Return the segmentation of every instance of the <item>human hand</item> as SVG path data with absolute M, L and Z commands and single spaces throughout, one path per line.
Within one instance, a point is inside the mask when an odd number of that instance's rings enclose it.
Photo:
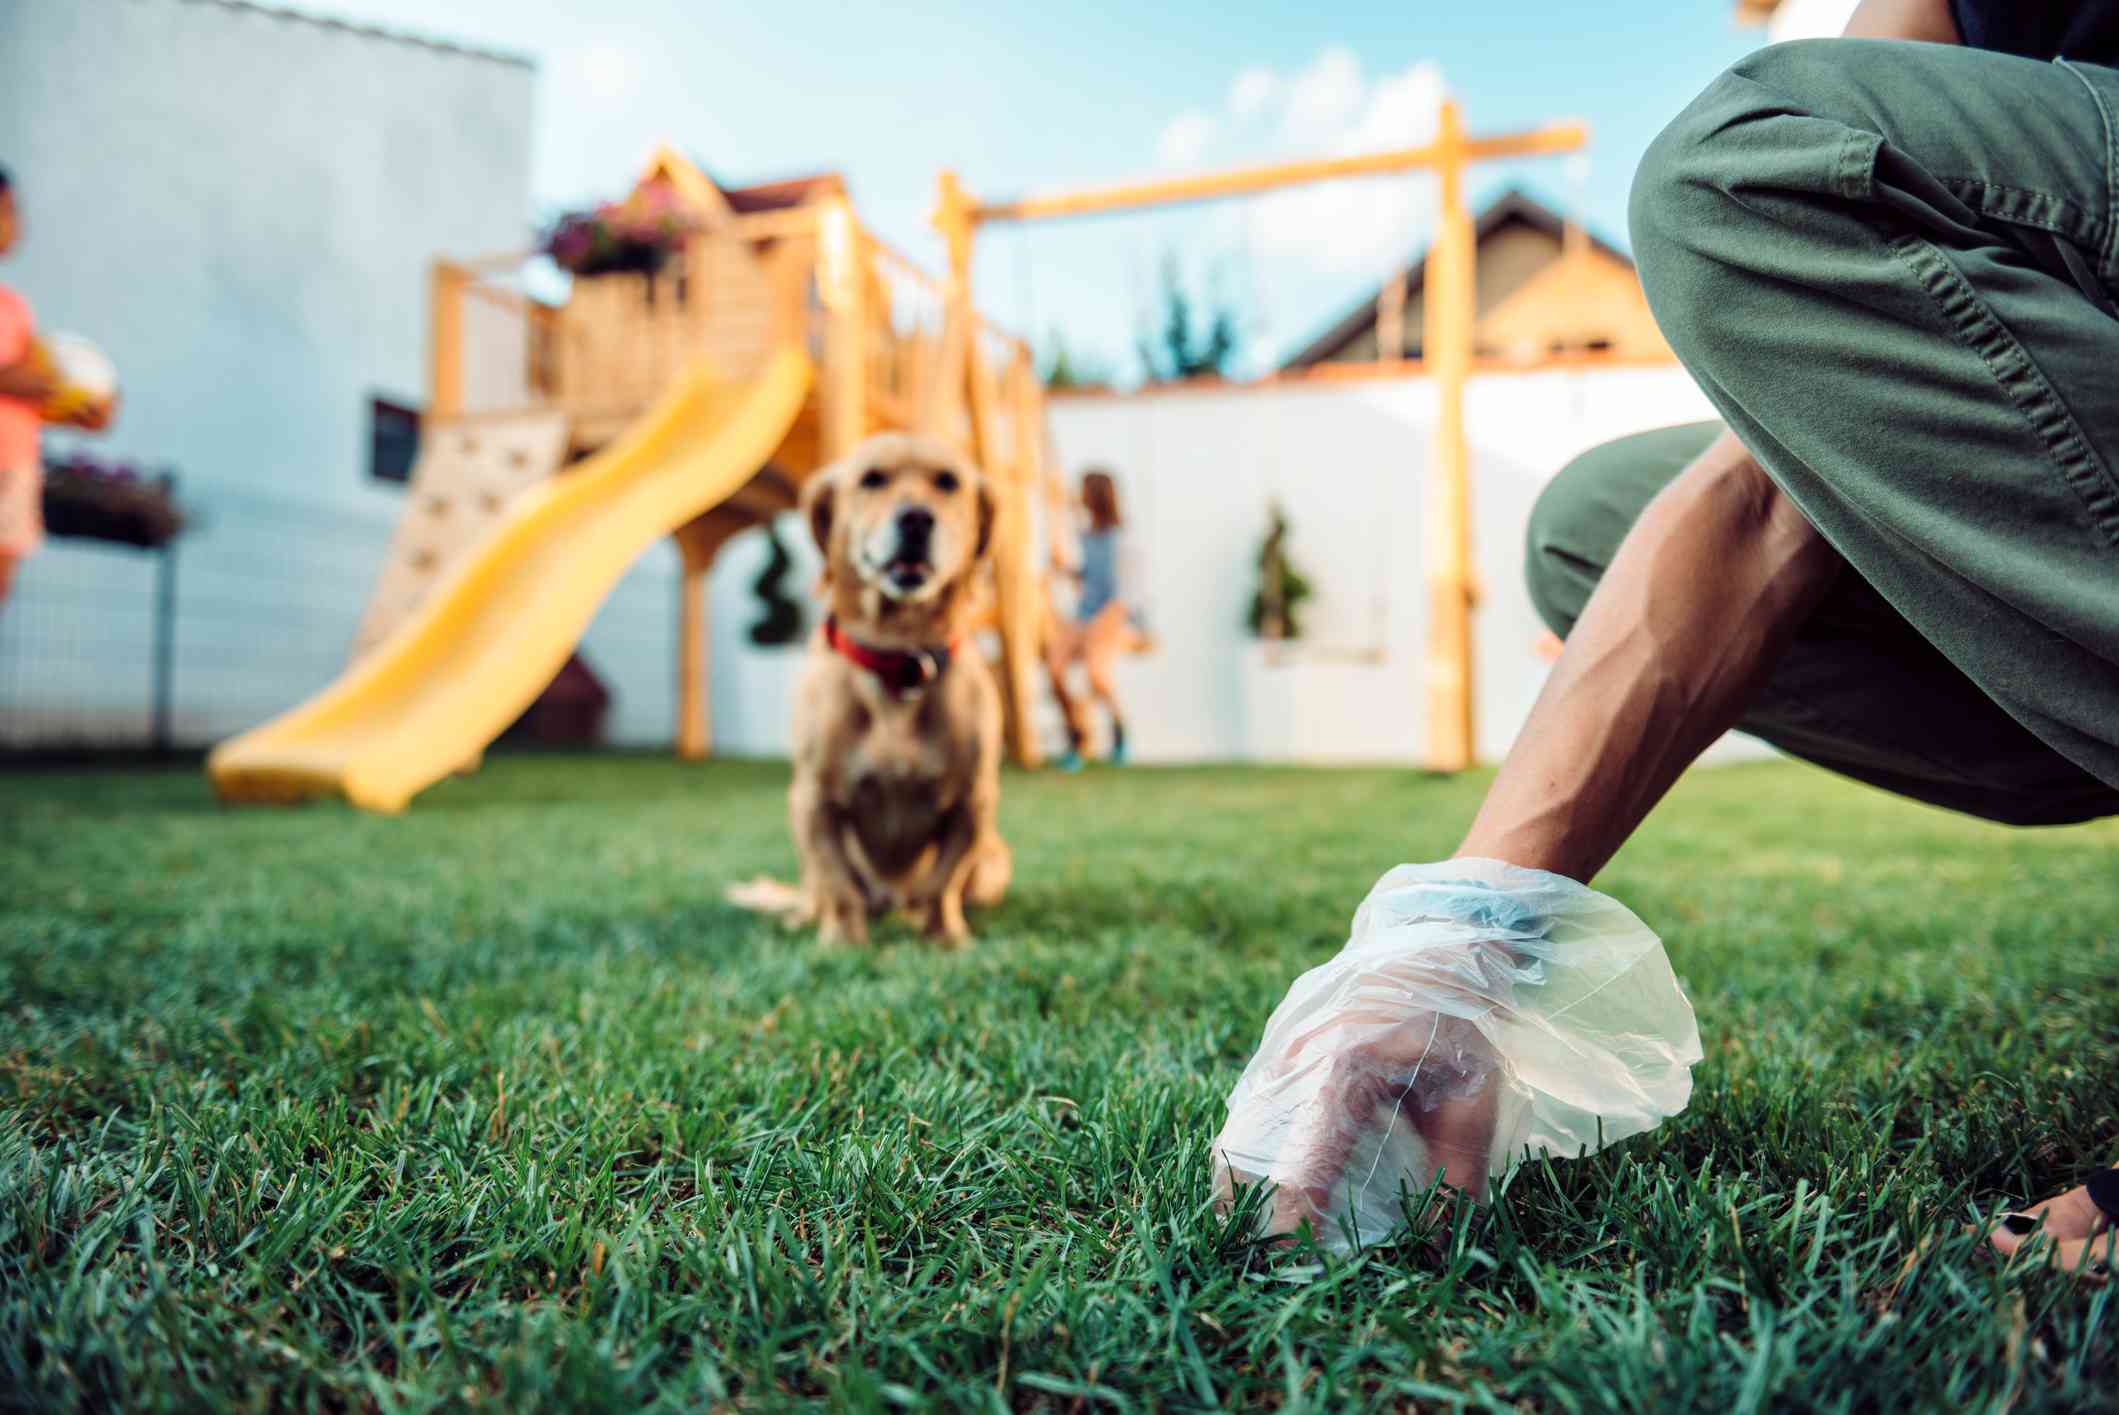
M 10 365 L 0 366 L 0 397 L 14 398 L 41 405 L 49 401 L 60 391 L 61 385 L 57 374 L 45 360 L 33 354 Z
M 1397 1222 L 1401 1187 L 1416 1193 L 1438 1183 L 1481 1200 L 1495 1171 L 1494 1141 L 1503 1097 L 1506 1063 L 1479 1024 L 1507 993 L 1513 962 L 1501 940 L 1464 940 L 1430 951 L 1371 961 L 1338 974 L 1327 999 L 1306 1007 L 1305 975 L 1276 1013 L 1239 1094 L 1250 1088 L 1242 1106 L 1232 1097 L 1230 1122 L 1217 1146 L 1217 1196 L 1225 1205 L 1234 1199 L 1234 1184 L 1268 1181 L 1274 1186 L 1261 1225 L 1267 1236 L 1293 1235 L 1306 1223 L 1330 1247 L 1343 1220 L 1372 1240 Z M 1272 1163 L 1253 1173 L 1236 1154 L 1256 1147 L 1243 1133 L 1276 1126 L 1281 1130 Z
M 1528 1151 L 1573 1156 L 1649 1128 L 1684 1106 L 1699 1048 L 1693 1018 L 1655 936 L 1619 904 L 1561 877 L 1476 859 L 1392 870 L 1363 903 L 1343 952 L 1299 978 L 1267 1024 L 1261 1045 L 1229 1098 L 1228 1120 L 1214 1145 L 1216 1199 L 1228 1206 L 1237 1184 L 1272 1184 L 1260 1227 L 1269 1235 L 1291 1235 L 1307 1224 L 1320 1245 L 1341 1251 L 1382 1238 L 1403 1216 L 1403 1198 L 1439 1183 L 1477 1199 Z

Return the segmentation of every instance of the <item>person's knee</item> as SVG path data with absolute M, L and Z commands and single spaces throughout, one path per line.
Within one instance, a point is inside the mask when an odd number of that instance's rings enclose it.
M 1629 232 L 1638 273 L 1651 310 L 1665 339 L 1684 353 L 1685 334 L 1713 312 L 1712 302 L 1703 297 L 1716 263 L 1708 244 L 1724 239 L 1723 222 L 1742 218 L 1718 183 L 1720 155 L 1727 133 L 1718 127 L 1717 91 L 1732 77 L 1726 74 L 1668 124 L 1648 148 L 1636 172 L 1629 194 Z
M 1644 154 L 1629 195 L 1629 229 L 1638 272 L 1658 326 L 1686 362 L 1727 343 L 1718 333 L 1741 333 L 1751 313 L 1744 292 L 1775 273 L 1775 260 L 1806 226 L 1798 208 L 1817 201 L 1844 202 L 1850 139 L 1867 123 L 1855 99 L 1862 77 L 1850 69 L 1874 58 L 1866 46 L 1821 39 L 1770 46 L 1725 71 L 1667 125 Z
M 1815 139 L 1826 136 L 1834 159 L 1844 155 L 1836 149 L 1852 128 L 1871 126 L 1852 98 L 1867 80 L 1855 70 L 1867 56 L 1834 40 L 1806 40 L 1770 46 L 1746 57 L 1720 74 L 1673 118 L 1645 151 L 1631 190 L 1629 216 L 1637 246 L 1644 235 L 1656 242 L 1685 236 L 1687 219 L 1705 211 L 1720 213 L 1733 201 L 1736 190 L 1750 182 L 1777 186 L 1771 168 L 1778 163 L 1807 157 Z M 1808 174 L 1784 173 L 1789 185 L 1808 185 Z M 1836 170 L 1827 170 L 1828 181 L 1844 175 Z
M 1615 510 L 1615 502 L 1629 497 L 1623 489 L 1634 477 L 1638 437 L 1630 437 L 1590 449 L 1569 462 L 1548 482 L 1535 501 L 1526 524 L 1525 573 L 1530 600 L 1544 623 L 1563 639 L 1571 631 L 1622 540 L 1631 519 Z

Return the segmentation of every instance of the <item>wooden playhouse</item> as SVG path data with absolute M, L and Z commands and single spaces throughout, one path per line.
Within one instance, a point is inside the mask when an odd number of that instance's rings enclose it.
M 698 477 L 646 484 L 684 487 L 662 517 L 682 556 L 677 751 L 694 758 L 710 750 L 705 573 L 728 538 L 794 506 L 804 480 L 878 430 L 922 430 L 959 444 L 994 482 L 998 502 L 990 608 L 1012 755 L 1036 762 L 1028 709 L 1044 599 L 1031 553 L 1031 493 L 1044 483 L 1043 394 L 1027 344 L 988 325 L 970 308 L 968 282 L 930 276 L 863 227 L 838 176 L 825 174 L 745 188 L 722 188 L 682 155 L 664 148 L 642 173 L 633 195 L 675 215 L 684 232 L 660 260 L 574 277 L 562 303 L 534 298 L 526 290 L 534 252 L 437 261 L 431 277 L 430 392 L 407 502 L 344 677 L 309 704 L 219 749 L 210 768 L 224 796 L 279 800 L 334 791 L 375 809 L 397 809 L 433 779 L 469 764 L 524 706 L 563 661 L 626 557 L 600 544 L 596 573 L 572 575 L 576 602 L 549 613 L 533 571 L 568 556 L 566 523 L 545 503 L 572 492 L 584 543 L 617 535 L 580 489 L 611 475 L 606 464 L 678 457 L 696 404 L 740 421 L 763 455 L 740 452 L 741 474 L 693 508 Z M 657 514 L 653 506 L 627 509 L 634 535 Z M 739 406 L 744 395 L 755 405 L 783 398 L 781 415 Z

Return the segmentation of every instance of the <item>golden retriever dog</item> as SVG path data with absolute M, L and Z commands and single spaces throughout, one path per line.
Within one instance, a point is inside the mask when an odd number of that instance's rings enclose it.
M 828 616 L 813 638 L 796 696 L 790 816 L 802 873 L 798 891 L 760 881 L 729 892 L 734 901 L 814 924 L 825 941 L 865 942 L 871 920 L 893 910 L 906 912 L 933 937 L 955 947 L 970 941 L 964 906 L 997 904 L 1009 881 L 1013 859 L 997 828 L 1002 727 L 998 689 L 980 652 L 967 641 L 995 515 L 995 496 L 982 475 L 944 443 L 924 437 L 886 433 L 868 440 L 806 487 L 803 508 L 825 562 L 821 590 Z

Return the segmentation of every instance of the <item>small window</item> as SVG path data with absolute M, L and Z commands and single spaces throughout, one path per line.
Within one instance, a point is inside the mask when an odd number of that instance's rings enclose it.
M 369 467 L 372 479 L 403 484 L 409 481 L 419 450 L 421 415 L 416 407 L 375 395 L 371 400 Z

